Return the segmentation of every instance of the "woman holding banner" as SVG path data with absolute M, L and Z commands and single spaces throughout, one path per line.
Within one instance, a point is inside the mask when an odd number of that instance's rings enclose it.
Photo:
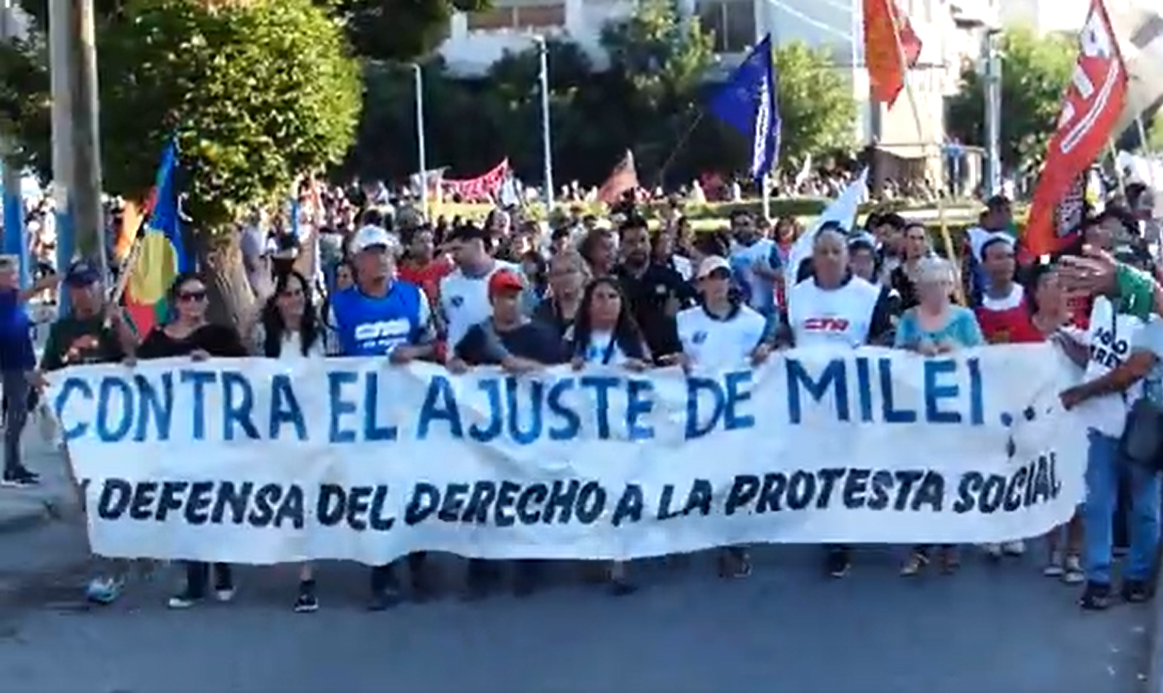
M 256 354 L 286 362 L 326 357 L 326 351 L 318 317 L 311 298 L 310 285 L 306 278 L 296 270 L 275 277 L 275 292 L 264 304 L 252 337 L 252 345 Z M 294 610 L 300 613 L 309 613 L 319 610 L 312 564 L 308 562 L 301 565 L 299 572 L 299 588 Z
M 946 260 L 935 257 L 926 257 L 916 264 L 912 271 L 910 280 L 915 288 L 917 305 L 905 311 L 898 324 L 895 339 L 895 347 L 914 351 L 924 356 L 932 356 L 951 352 L 959 348 L 980 346 L 985 342 L 972 309 L 952 304 L 951 298 L 956 282 L 954 267 Z M 931 558 L 931 546 L 920 545 L 915 547 L 900 571 L 902 576 L 918 575 L 929 563 Z M 941 573 L 952 574 L 959 566 L 959 560 L 954 545 L 942 545 L 940 557 Z
M 600 277 L 591 282 L 585 290 L 577 320 L 566 336 L 571 348 L 573 369 L 580 370 L 589 365 L 616 366 L 640 372 L 649 368 L 652 362 L 645 340 L 634 318 L 618 281 L 611 277 Z M 621 596 L 635 592 L 635 587 L 627 578 L 626 561 L 612 561 L 608 575 L 611 594 Z
M 138 348 L 137 357 L 143 360 L 183 356 L 188 356 L 196 360 L 204 360 L 211 357 L 244 357 L 248 355 L 238 331 L 231 327 L 212 324 L 207 321 L 208 294 L 206 285 L 196 273 L 182 273 L 171 284 L 168 294 L 170 321 L 153 329 Z M 169 600 L 169 608 L 182 609 L 192 607 L 204 598 L 210 577 L 210 566 L 206 562 L 186 562 L 186 583 L 184 589 Z M 234 595 L 234 584 L 230 565 L 215 564 L 214 596 L 220 601 L 230 601 Z

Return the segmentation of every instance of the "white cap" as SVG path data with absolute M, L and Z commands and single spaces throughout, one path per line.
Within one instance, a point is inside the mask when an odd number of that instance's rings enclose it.
M 374 225 L 365 225 L 356 232 L 350 243 L 350 249 L 352 253 L 357 253 L 374 246 L 383 246 L 393 252 L 398 248 L 397 240 L 386 230 L 382 227 Z
M 722 257 L 718 256 L 707 256 L 700 264 L 696 275 L 697 279 L 704 279 L 717 270 L 723 269 L 730 272 L 731 267 L 728 261 Z

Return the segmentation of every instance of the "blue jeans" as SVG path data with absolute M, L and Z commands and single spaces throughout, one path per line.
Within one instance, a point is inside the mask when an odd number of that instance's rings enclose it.
M 1088 459 L 1085 476 L 1087 492 L 1083 510 L 1084 524 L 1084 541 L 1083 562 L 1087 581 L 1109 585 L 1111 580 L 1113 533 L 1113 518 L 1118 500 L 1120 474 L 1126 474 L 1129 481 L 1130 506 L 1128 517 L 1130 544 L 1128 563 L 1123 573 L 1124 579 L 1145 580 L 1150 579 L 1160 535 L 1161 488 L 1159 475 L 1120 458 L 1118 438 L 1105 435 L 1092 429 L 1089 433 Z

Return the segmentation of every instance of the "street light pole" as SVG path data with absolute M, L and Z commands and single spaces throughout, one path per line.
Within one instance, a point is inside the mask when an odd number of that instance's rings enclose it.
M 544 36 L 537 36 L 533 38 L 537 44 L 539 56 L 539 68 L 543 149 L 544 181 L 547 213 L 554 211 L 554 202 L 555 192 L 553 178 L 552 149 L 550 114 L 548 59 L 548 50 Z
M 425 220 L 429 219 L 428 195 L 427 164 L 423 91 L 423 75 L 421 66 L 414 62 L 411 66 L 414 74 L 414 79 L 416 131 L 416 137 L 418 152 L 419 178 L 422 214 Z
M 51 94 L 52 189 L 54 204 L 56 247 L 56 262 L 58 271 L 64 272 L 73 259 L 75 244 L 71 211 L 73 182 L 72 149 L 70 76 L 68 71 L 70 47 L 70 0 L 49 0 L 49 41 Z M 59 305 L 62 316 L 68 312 L 67 301 L 60 301 Z
M 991 196 L 1002 192 L 1002 178 L 1000 148 L 1000 128 L 1002 97 L 1002 58 L 999 42 L 1001 34 L 999 30 L 989 28 L 986 39 L 985 74 L 985 116 L 986 120 L 988 164 L 986 183 L 986 188 Z

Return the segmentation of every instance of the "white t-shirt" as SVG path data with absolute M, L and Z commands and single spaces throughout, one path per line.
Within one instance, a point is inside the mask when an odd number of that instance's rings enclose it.
M 746 306 L 740 306 L 733 316 L 725 320 L 712 316 L 701 305 L 678 312 L 676 317 L 677 329 L 683 352 L 697 368 L 715 370 L 738 366 L 745 362 L 763 339 L 767 320 L 756 311 Z
M 439 286 L 439 310 L 446 324 L 448 344 L 453 347 L 460 342 L 471 327 L 490 318 L 492 314 L 488 293 L 488 282 L 493 273 L 503 269 L 519 272 L 520 268 L 514 264 L 497 260 L 487 273 L 479 277 L 466 276 L 459 267 L 441 279 Z
M 1084 380 L 1088 382 L 1104 375 L 1125 362 L 1145 325 L 1144 321 L 1134 316 L 1120 314 L 1114 319 L 1112 331 L 1112 316 L 1113 306 L 1107 298 L 1099 296 L 1095 300 L 1091 312 L 1087 339 L 1090 349 L 1090 357 L 1086 366 Z M 1077 410 L 1091 428 L 1111 437 L 1122 436 L 1129 405 L 1141 395 L 1141 384 L 1136 383 L 1123 393 L 1116 393 L 1092 398 L 1080 404 Z
M 278 360 L 283 361 L 299 361 L 317 358 L 322 358 L 327 355 L 324 335 L 321 327 L 320 332 L 305 356 L 301 344 L 301 332 L 284 332 Z M 261 323 L 256 326 L 254 333 L 255 349 L 254 353 L 264 355 L 265 331 Z
M 593 331 L 584 353 L 585 363 L 617 366 L 624 364 L 628 358 L 617 345 L 612 332 L 603 332 Z
M 875 311 L 882 289 L 854 275 L 843 285 L 834 289 L 821 289 L 812 277 L 795 285 L 789 295 L 788 324 L 793 332 L 795 347 L 824 346 L 828 345 L 855 348 L 867 343 Z

